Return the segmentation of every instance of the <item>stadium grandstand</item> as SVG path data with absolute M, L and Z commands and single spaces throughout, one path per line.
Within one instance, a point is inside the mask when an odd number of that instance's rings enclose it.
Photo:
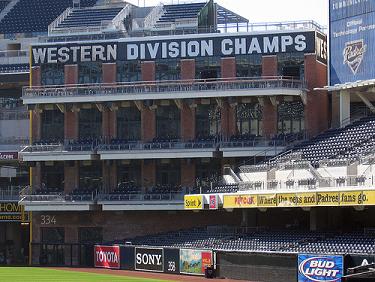
M 304 265 L 312 258 L 342 266 L 339 276 L 354 276 L 364 269 L 370 272 L 374 258 L 375 154 L 374 75 L 364 75 L 369 60 L 364 57 L 371 43 L 359 41 L 336 42 L 331 30 L 331 46 L 328 50 L 326 29 L 313 21 L 256 24 L 211 0 L 143 7 L 121 0 L 0 0 L 0 245 L 0 264 L 20 264 L 58 266 L 91 266 L 172 273 L 205 275 L 212 266 L 217 276 L 258 281 L 321 281 L 317 280 L 298 280 L 297 275 L 309 275 Z M 105 250 L 121 255 L 118 265 L 103 265 L 96 255 Z M 137 256 L 163 256 L 163 266 L 137 262 Z M 357 65 L 347 58 L 342 65 L 343 49 L 357 48 Z M 331 29 L 341 20 L 336 8 L 331 14 Z M 337 58 L 328 64 L 328 51 Z M 359 267 L 365 259 L 370 266 Z

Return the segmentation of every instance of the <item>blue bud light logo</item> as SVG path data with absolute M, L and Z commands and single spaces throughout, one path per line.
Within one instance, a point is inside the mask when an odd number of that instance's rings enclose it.
M 302 255 L 298 255 L 298 282 L 319 282 L 323 281 L 328 282 L 340 282 L 343 274 L 343 260 L 342 256 L 322 256 Z

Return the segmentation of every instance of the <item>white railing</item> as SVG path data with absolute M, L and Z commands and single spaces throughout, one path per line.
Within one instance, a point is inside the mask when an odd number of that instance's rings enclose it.
M 28 64 L 29 62 L 29 50 L 8 50 L 4 51 L 0 51 L 0 64 Z
M 156 23 L 162 15 L 164 11 L 164 5 L 161 3 L 152 9 L 152 11 L 146 17 L 144 21 L 144 28 L 150 28 L 154 27 Z
M 65 11 L 56 18 L 48 27 L 48 34 L 54 33 L 54 31 L 59 25 L 62 22 L 70 15 L 73 9 L 70 7 L 68 7 Z
M 24 188 L 25 187 L 17 186 L 9 186 L 11 187 L 1 188 L 0 189 L 0 200 L 6 201 L 7 200 L 18 200 L 19 198 L 20 193 Z
M 172 94 L 178 92 L 224 91 L 260 89 L 297 89 L 303 91 L 306 89 L 304 81 L 281 77 L 271 77 L 267 78 L 238 78 L 226 79 L 204 80 L 187 80 L 165 81 L 143 82 L 125 83 L 86 85 L 52 86 L 38 87 L 23 87 L 23 99 L 38 98 L 42 97 L 44 98 L 69 97 L 73 96 L 80 97 L 107 95 L 126 95 L 135 94 L 168 93 Z
M 112 24 L 115 28 L 120 30 L 124 30 L 124 27 L 123 22 L 125 18 L 129 15 L 130 15 L 132 9 L 132 5 L 131 4 L 127 4 L 112 20 Z

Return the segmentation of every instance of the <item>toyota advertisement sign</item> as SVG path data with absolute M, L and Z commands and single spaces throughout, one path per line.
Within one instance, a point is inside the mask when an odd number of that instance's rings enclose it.
M 330 0 L 330 84 L 332 85 L 371 79 L 375 79 L 375 69 L 373 66 L 375 62 L 375 0 Z
M 120 247 L 118 246 L 103 246 L 98 245 L 94 246 L 94 263 L 95 267 L 101 268 L 116 269 L 120 269 Z
M 322 281 L 329 282 L 337 282 L 342 281 L 343 271 L 343 256 L 325 256 L 313 255 L 299 254 L 298 257 L 298 282 L 318 282 Z

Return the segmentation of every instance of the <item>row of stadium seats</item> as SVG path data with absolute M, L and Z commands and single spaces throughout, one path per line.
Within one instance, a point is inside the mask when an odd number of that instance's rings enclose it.
M 56 28 L 70 28 L 77 27 L 96 26 L 100 26 L 103 21 L 109 21 L 113 19 L 122 9 L 121 7 L 117 7 L 113 8 L 94 8 L 78 9 L 74 9 L 71 14 L 66 17 Z
M 62 12 L 70 6 L 72 6 L 72 0 L 20 0 L 0 22 L 0 33 L 6 34 L 13 33 L 21 33 L 44 32 L 48 32 L 48 25 L 52 23 Z M 96 2 L 96 0 L 81 0 L 81 7 L 88 7 L 93 6 Z
M 178 19 L 185 18 L 196 18 L 201 9 L 205 6 L 206 3 L 194 3 L 190 4 L 168 5 L 164 5 L 164 11 L 163 15 L 159 18 L 158 22 L 160 23 L 165 22 L 174 22 Z
M 29 72 L 29 65 L 27 64 L 4 64 L 0 65 L 0 73 L 16 73 L 25 72 Z
M 210 232 L 202 228 L 195 228 L 197 229 L 185 230 L 150 236 L 145 236 L 125 239 L 120 241 L 115 241 L 117 243 L 147 246 L 180 247 L 207 248 L 230 251 L 263 252 L 302 253 L 347 254 L 375 254 L 375 238 L 365 236 L 361 233 L 355 232 L 346 234 L 342 234 L 331 232 L 312 232 L 296 230 L 284 230 L 256 231 L 248 233 L 214 232 Z

